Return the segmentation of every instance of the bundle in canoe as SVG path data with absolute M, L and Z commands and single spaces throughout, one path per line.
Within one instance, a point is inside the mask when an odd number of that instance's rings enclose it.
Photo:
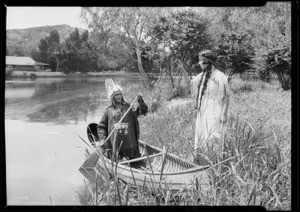
M 182 159 L 175 155 L 141 141 L 139 141 L 139 146 L 141 154 L 141 157 L 130 160 L 125 159 L 115 162 L 101 154 L 100 149 L 91 148 L 86 150 L 86 160 L 79 169 L 82 174 L 90 181 L 95 182 L 96 176 L 107 176 L 107 172 L 111 172 L 112 170 L 116 170 L 118 178 L 124 182 L 134 186 L 139 186 L 141 187 L 145 185 L 159 187 L 160 183 L 164 188 L 164 184 L 168 185 L 172 191 L 177 191 L 181 189 L 186 189 L 197 188 L 204 189 L 209 186 L 208 174 L 207 174 L 206 169 L 210 166 L 200 166 Z M 97 124 L 93 123 L 88 126 L 88 137 L 92 143 L 93 139 L 97 137 Z M 131 166 L 131 162 L 144 161 L 139 165 Z M 96 153 L 99 157 L 91 156 Z

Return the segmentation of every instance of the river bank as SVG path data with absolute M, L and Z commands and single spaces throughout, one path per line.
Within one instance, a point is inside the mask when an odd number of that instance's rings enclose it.
M 8 76 L 5 77 L 8 78 L 29 78 L 33 79 L 40 78 L 61 77 L 98 77 L 117 76 L 134 76 L 132 77 L 140 76 L 140 74 L 138 73 L 130 73 L 123 71 L 118 71 L 96 72 L 92 72 L 84 73 L 78 72 L 67 74 L 66 74 L 62 72 L 58 72 L 40 71 L 14 71 Z
M 247 205 L 252 201 L 251 192 L 257 192 L 256 201 L 253 205 L 259 205 L 264 207 L 268 210 L 289 210 L 291 205 L 291 198 L 290 193 L 291 187 L 290 174 L 291 166 L 290 161 L 291 139 L 291 91 L 281 91 L 279 82 L 276 80 L 266 83 L 259 80 L 252 80 L 244 81 L 238 77 L 234 77 L 230 82 L 230 104 L 224 134 L 224 141 L 223 160 L 233 157 L 237 158 L 229 163 L 224 163 L 222 169 L 217 166 L 213 168 L 212 181 L 213 183 L 204 196 L 197 195 L 197 191 L 190 192 L 195 194 L 188 198 L 181 198 L 176 205 Z M 160 148 L 166 146 L 169 152 L 192 162 L 192 155 L 194 143 L 196 112 L 194 108 L 195 100 L 188 96 L 173 98 L 169 98 L 172 94 L 168 82 L 163 81 L 152 90 L 148 90 L 141 85 L 124 85 L 124 92 L 128 97 L 130 103 L 134 98 L 134 94 L 138 91 L 143 94 L 145 102 L 149 105 L 150 111 L 147 115 L 139 118 L 140 124 L 140 140 Z M 151 194 L 146 194 L 145 189 L 140 191 L 131 191 L 127 205 L 157 205 L 156 199 L 151 199 Z M 109 195 L 116 192 L 107 181 L 107 187 L 103 186 L 103 190 L 99 192 L 98 204 L 116 204 L 116 202 L 110 202 Z M 221 149 L 218 145 L 215 150 L 206 150 L 202 152 L 206 160 L 211 164 L 219 160 L 217 156 L 221 153 Z M 168 191 L 161 192 L 167 200 L 163 205 L 173 205 Z M 257 183 L 272 190 L 256 188 Z M 122 193 L 126 190 L 119 186 Z M 147 198 L 140 196 L 142 192 Z M 107 194 L 107 199 L 102 197 Z M 278 202 L 269 200 L 275 200 L 276 197 Z

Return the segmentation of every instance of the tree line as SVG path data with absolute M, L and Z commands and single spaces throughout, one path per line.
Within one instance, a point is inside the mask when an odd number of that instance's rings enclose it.
M 151 73 L 164 73 L 168 75 L 176 88 L 176 82 L 173 76 L 181 76 L 188 82 L 188 76 L 199 72 L 198 59 L 198 52 L 205 49 L 213 49 L 218 56 L 217 67 L 229 75 L 229 81 L 234 74 L 242 74 L 249 70 L 253 70 L 265 81 L 269 82 L 271 73 L 277 74 L 284 90 L 290 89 L 291 39 L 291 4 L 286 2 L 269 2 L 263 7 L 242 7 L 202 8 L 192 7 L 188 8 L 126 7 L 103 8 L 93 7 L 82 8 L 81 17 L 88 24 L 92 41 L 101 53 L 101 64 L 114 62 L 116 67 L 124 67 L 139 71 L 147 85 L 152 86 L 156 81 L 151 78 Z
M 216 65 L 220 70 L 226 72 L 230 79 L 235 74 L 242 74 L 249 70 L 253 70 L 262 80 L 268 82 L 272 73 L 276 74 L 284 90 L 289 90 L 291 85 L 291 4 L 286 2 L 269 2 L 263 7 L 231 7 L 211 8 L 187 7 L 183 8 L 177 7 L 83 7 L 81 11 L 81 17 L 86 23 L 89 28 L 80 35 L 77 28 L 64 42 L 60 42 L 58 31 L 52 31 L 49 36 L 40 40 L 39 51 L 33 52 L 32 57 L 38 61 L 49 63 L 53 71 L 61 70 L 67 73 L 74 71 L 86 72 L 91 71 L 124 70 L 131 72 L 139 72 L 147 86 L 151 87 L 158 81 L 163 74 L 168 75 L 175 89 L 180 78 L 189 83 L 191 76 L 199 72 L 198 59 L 198 52 L 207 49 L 211 49 L 215 51 L 218 57 Z
M 70 33 L 69 37 L 62 42 L 60 40 L 60 36 L 57 30 L 50 31 L 49 35 L 41 39 L 38 45 L 38 50 L 33 50 L 31 53 L 31 57 L 35 60 L 41 62 L 50 64 L 51 71 L 62 71 L 65 73 L 75 72 L 78 71 L 86 73 L 87 72 L 92 71 L 97 68 L 96 62 L 97 58 L 97 54 L 92 46 L 89 41 L 89 34 L 87 30 L 86 30 L 80 35 L 77 27 L 72 33 Z

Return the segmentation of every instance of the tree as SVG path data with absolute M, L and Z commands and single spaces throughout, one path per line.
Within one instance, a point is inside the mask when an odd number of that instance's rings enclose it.
M 57 56 L 59 63 L 58 67 L 65 73 L 68 73 L 78 71 L 85 73 L 92 70 L 96 68 L 96 64 L 97 56 L 89 42 L 89 36 L 88 31 L 84 31 L 80 37 L 80 35 L 77 27 L 69 36 L 62 45 L 62 50 Z
M 175 72 L 183 74 L 186 83 L 189 84 L 190 80 L 188 75 L 196 71 L 198 63 L 198 53 L 202 50 L 206 49 L 210 47 L 210 40 L 207 31 L 208 25 L 207 21 L 194 11 L 190 10 L 179 11 L 171 12 L 163 17 L 162 16 L 153 28 L 151 32 L 152 36 L 152 42 L 158 46 L 161 46 L 164 52 L 161 58 L 161 65 L 166 68 L 173 87 L 175 87 L 175 82 L 172 76 Z
M 289 47 L 285 47 L 285 48 L 273 50 L 269 52 L 266 56 L 265 60 L 266 68 L 267 71 L 274 72 L 277 76 L 283 90 L 290 90 L 291 86 L 291 53 Z
M 24 54 L 21 48 L 20 47 L 16 47 L 12 52 L 11 54 L 14 56 L 24 56 Z
M 218 60 L 217 61 L 218 67 L 225 71 L 229 73 L 228 80 L 229 82 L 233 75 L 237 73 L 242 74 L 247 70 L 252 69 L 252 64 L 254 63 L 252 58 L 255 56 L 254 52 L 254 48 L 250 44 L 251 38 L 248 34 L 242 35 L 230 34 L 232 35 L 224 34 L 219 42 L 217 49 Z
M 145 71 L 143 66 L 142 59 L 142 44 L 147 41 L 148 33 L 147 33 L 152 23 L 152 21 L 156 19 L 158 13 L 161 9 L 160 8 L 140 7 L 132 7 L 134 8 L 126 7 L 117 7 L 111 8 L 107 7 L 105 8 L 83 8 L 82 14 L 85 18 L 91 27 L 95 31 L 100 29 L 100 34 L 105 38 L 103 43 L 105 48 L 109 40 L 108 35 L 112 35 L 112 33 L 124 35 L 132 40 L 134 42 L 127 43 L 126 47 L 127 49 L 127 55 L 131 56 L 131 50 L 134 49 L 137 57 L 137 61 L 138 69 L 142 76 L 144 81 L 147 86 L 151 86 L 151 83 L 149 77 Z
M 41 39 L 38 45 L 38 52 L 34 51 L 31 52 L 31 56 L 36 60 L 40 62 L 47 63 L 50 65 L 51 71 L 56 71 L 58 62 L 56 56 L 61 49 L 60 44 L 60 38 L 59 34 L 57 30 L 51 30 L 48 37 L 47 35 L 46 37 Z
M 38 55 L 35 56 L 37 61 L 45 63 L 48 63 L 48 46 L 47 42 L 45 38 L 42 38 L 40 41 L 39 46 L 38 44 L 38 48 L 39 50 Z
M 291 8 L 289 3 L 285 4 L 284 2 L 269 2 L 263 7 L 243 7 L 237 8 L 233 7 L 219 8 L 207 8 L 205 14 L 211 23 L 209 29 L 210 34 L 213 40 L 213 45 L 218 46 L 221 42 L 223 35 L 230 36 L 231 34 L 235 34 L 239 36 L 249 35 L 250 40 L 249 45 L 252 46 L 255 54 L 252 60 L 254 61 L 253 66 L 264 80 L 267 80 L 271 70 L 266 68 L 266 55 L 276 49 L 282 49 L 286 47 L 291 47 L 291 34 L 290 30 L 291 21 L 291 17 L 289 12 Z
M 86 30 L 82 33 L 81 37 L 81 41 L 83 42 L 87 42 L 89 37 L 89 35 L 88 30 Z
M 58 31 L 56 30 L 51 30 L 49 36 L 45 38 L 47 42 L 48 48 L 48 62 L 52 71 L 57 71 L 58 59 L 57 55 L 59 55 L 61 51 L 60 41 L 60 37 Z

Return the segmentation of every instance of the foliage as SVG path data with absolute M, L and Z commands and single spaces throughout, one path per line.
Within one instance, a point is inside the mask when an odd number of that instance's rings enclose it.
M 279 49 L 270 51 L 267 55 L 265 60 L 266 66 L 266 70 L 270 72 L 274 72 L 277 76 L 283 90 L 289 90 L 291 87 L 291 53 L 289 48 L 282 48 L 284 49 Z
M 5 71 L 5 75 L 6 77 L 10 77 L 12 75 L 13 71 L 13 67 L 10 65 L 6 67 Z
M 217 63 L 219 67 L 229 73 L 228 79 L 230 80 L 233 75 L 237 73 L 241 74 L 248 70 L 252 68 L 254 53 L 254 48 L 250 45 L 251 39 L 247 34 L 243 35 L 230 34 L 230 35 L 226 34 L 222 34 L 221 38 L 217 47 L 217 51 L 218 59 Z
M 55 30 L 57 30 L 60 36 L 61 40 L 62 40 L 66 39 L 69 35 L 74 29 L 74 28 L 64 24 L 65 25 L 60 25 L 46 26 L 36 27 L 21 29 L 10 29 L 6 30 L 7 36 L 6 40 L 7 48 L 8 55 L 9 55 L 13 56 L 14 54 L 15 49 L 19 49 L 23 54 L 23 56 L 31 56 L 31 52 L 33 51 L 37 51 L 38 49 L 38 45 L 41 39 L 47 37 L 45 36 L 49 36 L 50 31 Z M 80 33 L 82 33 L 83 29 L 79 29 Z
M 153 21 L 157 18 L 157 14 L 162 10 L 161 8 L 141 7 L 110 7 L 102 8 L 96 7 L 98 8 L 82 8 L 82 15 L 88 23 L 98 45 L 98 48 L 104 47 L 101 52 L 103 56 L 103 61 L 108 58 L 116 54 L 111 55 L 107 50 L 109 50 L 109 45 L 118 44 L 116 50 L 120 50 L 124 59 L 121 65 L 124 66 L 125 64 L 130 67 L 134 67 L 136 62 L 137 67 L 143 78 L 146 85 L 149 86 L 151 83 L 148 75 L 145 71 L 142 57 L 143 49 L 146 45 L 148 36 L 148 31 L 151 26 Z M 101 40 L 96 38 L 98 35 L 104 39 Z M 118 42 L 110 42 L 114 40 Z
M 85 73 L 89 71 L 94 70 L 96 67 L 97 56 L 94 50 L 88 41 L 89 35 L 88 30 L 84 31 L 80 36 L 78 28 L 75 28 L 75 29 L 65 41 L 63 44 L 63 49 L 59 55 L 58 54 L 60 64 L 59 64 L 64 73 L 74 72 L 79 71 Z
M 210 40 L 208 34 L 207 35 L 208 22 L 204 19 L 198 16 L 195 12 L 188 10 L 182 10 L 184 11 L 172 12 L 169 14 L 163 15 L 152 29 L 151 33 L 152 37 L 152 42 L 158 46 L 162 46 L 163 50 L 169 49 L 170 52 L 168 56 L 169 58 L 173 57 L 175 61 L 176 60 L 181 60 L 184 64 L 184 68 L 194 72 L 197 68 L 198 60 L 198 53 L 202 50 L 206 49 L 210 47 Z
M 21 47 L 19 46 L 17 46 L 17 47 L 10 51 L 9 55 L 18 56 L 25 56 L 25 55 Z
M 249 69 L 257 69 L 256 73 L 265 81 L 269 81 L 270 73 L 266 70 L 261 68 L 264 64 L 263 55 L 267 52 L 290 45 L 291 38 L 290 25 L 290 4 L 280 2 L 268 3 L 262 7 L 244 7 L 204 8 L 165 8 L 155 11 L 151 8 L 84 8 L 83 12 L 93 34 L 92 38 L 102 59 L 98 61 L 98 65 L 117 67 L 126 67 L 128 71 L 138 69 L 145 79 L 150 78 L 145 75 L 151 70 L 162 74 L 165 70 L 174 88 L 176 87 L 176 80 L 172 75 L 184 74 L 184 78 L 188 84 L 187 72 L 190 76 L 198 72 L 198 52 L 204 49 L 216 49 L 220 56 L 217 66 L 229 74 L 229 80 L 235 72 L 241 74 Z M 121 63 L 117 59 L 122 58 Z
M 277 2 L 268 2 L 264 7 L 241 7 L 207 8 L 205 15 L 211 24 L 209 26 L 209 33 L 213 40 L 213 45 L 216 46 L 220 43 L 223 35 L 229 36 L 234 33 L 235 34 L 241 36 L 247 35 L 249 39 L 249 46 L 253 47 L 255 55 L 253 55 L 253 66 L 259 70 L 263 79 L 265 76 L 267 81 L 268 73 L 264 70 L 264 62 L 263 55 L 270 51 L 287 46 L 291 47 L 291 6 L 289 3 Z
M 146 44 L 141 47 L 141 58 L 143 66 L 144 69 L 146 73 L 157 73 L 159 72 L 159 68 L 157 65 L 156 61 L 160 59 L 158 55 L 159 54 L 150 55 L 152 52 L 152 47 Z M 137 61 L 137 56 L 136 51 L 133 51 L 132 53 L 132 57 L 133 59 L 131 61 Z M 138 65 L 136 62 L 134 63 L 133 64 L 133 70 L 131 71 L 135 72 L 138 71 Z M 150 75 L 149 77 L 151 77 Z
M 45 37 L 40 40 L 39 51 L 32 51 L 31 54 L 34 60 L 46 63 L 50 65 L 52 71 L 56 71 L 61 70 L 65 73 L 68 73 L 78 71 L 85 73 L 92 70 L 96 69 L 97 56 L 93 48 L 90 44 L 88 40 L 89 38 L 89 34 L 87 30 L 82 32 L 80 36 L 78 28 L 76 28 L 63 43 L 60 42 L 60 38 L 59 34 L 57 30 L 50 31 L 50 35 Z
M 208 150 L 203 153 L 209 162 L 215 165 L 210 169 L 211 183 L 208 189 L 203 192 L 196 189 L 188 191 L 181 191 L 177 197 L 167 188 L 162 189 L 151 187 L 137 188 L 116 180 L 117 176 L 114 171 L 110 178 L 102 179 L 97 190 L 89 185 L 83 190 L 88 192 L 85 197 L 81 195 L 82 204 L 93 205 L 201 205 L 219 206 L 236 205 L 242 206 L 253 205 L 262 206 L 269 210 L 291 210 L 291 133 L 290 115 L 291 100 L 290 91 L 278 92 L 275 85 L 265 82 L 265 88 L 261 89 L 261 81 L 251 81 L 253 90 L 246 93 L 242 92 L 234 92 L 231 98 L 229 116 L 226 125 L 223 160 L 234 158 L 221 164 L 216 165 L 220 159 L 220 143 L 214 151 Z M 141 140 L 158 147 L 167 146 L 168 151 L 181 157 L 190 160 L 193 149 L 194 135 L 194 121 L 197 115 L 193 109 L 193 102 L 183 101 L 183 104 L 170 108 L 165 105 L 165 96 L 161 96 L 161 105 L 157 111 L 140 118 Z M 126 86 L 129 94 L 146 88 L 141 84 Z M 156 93 L 151 91 L 147 93 L 143 92 L 145 101 L 150 105 L 152 104 L 152 95 Z M 233 78 L 229 85 L 235 83 L 240 84 L 245 82 Z M 130 96 L 131 101 L 135 96 Z M 282 107 L 283 103 L 287 105 Z M 85 193 L 77 193 L 80 195 Z
M 271 78 L 271 73 L 269 69 L 260 69 L 259 72 L 259 77 L 262 81 L 266 82 L 270 82 Z
M 119 70 L 123 68 L 129 69 L 133 68 L 131 64 L 135 62 L 131 56 L 133 43 L 133 39 L 122 34 L 118 33 L 114 29 L 114 23 L 110 23 L 115 19 L 114 9 L 103 11 L 101 16 L 97 14 L 100 12 L 99 8 L 93 8 L 87 7 L 81 9 L 81 17 L 85 20 L 88 25 L 91 45 L 94 46 L 98 56 L 97 63 L 98 68 L 100 71 L 113 70 Z
M 41 39 L 39 44 L 38 47 L 39 51 L 33 50 L 32 49 L 31 56 L 35 61 L 46 63 L 48 63 L 49 64 L 52 71 L 56 71 L 57 63 L 55 56 L 56 55 L 54 55 L 57 50 L 58 46 L 60 42 L 60 38 L 59 34 L 57 30 L 51 30 L 48 37 L 47 35 L 46 37 Z

